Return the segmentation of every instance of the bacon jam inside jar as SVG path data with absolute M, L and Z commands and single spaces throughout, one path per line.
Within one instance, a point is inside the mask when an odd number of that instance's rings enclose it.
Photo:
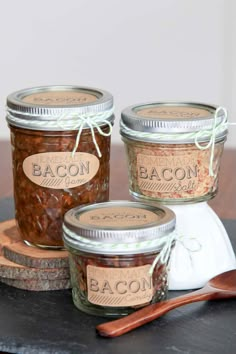
M 64 217 L 63 232 L 65 245 L 69 252 L 70 268 L 73 300 L 76 307 L 87 313 L 104 316 L 122 316 L 133 312 L 137 309 L 162 300 L 166 298 L 168 285 L 167 278 L 167 270 L 170 254 L 175 242 L 174 234 L 175 222 L 175 214 L 167 208 L 153 206 L 137 202 L 115 201 L 113 202 L 101 203 L 73 209 L 67 212 Z
M 14 185 L 15 214 L 18 227 L 21 237 L 27 244 L 50 248 L 63 248 L 62 233 L 62 226 L 63 216 L 66 211 L 78 205 L 90 203 L 103 202 L 109 200 L 109 171 L 110 149 L 110 135 L 114 119 L 113 110 L 113 97 L 106 91 L 89 88 L 70 86 L 48 86 L 18 91 L 7 97 L 7 119 L 11 133 Z
M 130 193 L 136 200 L 149 200 L 172 204 L 207 200 L 213 198 L 217 192 L 220 161 L 227 133 L 227 118 L 224 110 L 211 105 L 192 103 L 152 103 L 135 105 L 127 108 L 122 112 L 121 125 L 121 133 L 125 146 L 128 160 Z

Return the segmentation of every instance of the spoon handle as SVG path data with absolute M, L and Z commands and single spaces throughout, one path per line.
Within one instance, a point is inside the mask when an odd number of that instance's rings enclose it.
M 130 331 L 151 321 L 161 316 L 169 311 L 173 309 L 190 303 L 199 301 L 208 300 L 212 297 L 212 293 L 211 289 L 204 288 L 185 295 L 180 296 L 175 298 L 158 303 L 147 306 L 125 317 L 98 325 L 96 328 L 98 332 L 101 336 L 110 337 L 114 337 L 119 336 Z

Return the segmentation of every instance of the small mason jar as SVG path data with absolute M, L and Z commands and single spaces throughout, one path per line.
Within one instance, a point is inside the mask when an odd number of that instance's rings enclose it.
M 11 133 L 14 186 L 15 214 L 17 225 L 22 239 L 29 245 L 33 245 L 45 248 L 63 248 L 62 227 L 63 216 L 66 211 L 74 207 L 82 204 L 108 201 L 109 195 L 110 135 L 114 117 L 112 112 L 113 98 L 108 92 L 90 88 L 71 86 L 47 86 L 18 91 L 7 97 L 7 119 Z
M 137 309 L 162 300 L 166 298 L 168 286 L 167 268 L 171 251 L 175 243 L 174 233 L 175 223 L 175 214 L 167 208 L 137 202 L 119 201 L 101 203 L 72 209 L 65 214 L 63 228 L 64 242 L 69 254 L 73 301 L 77 308 L 87 313 L 97 315 L 119 317 L 133 312 Z
M 227 134 L 227 122 L 224 110 L 217 110 L 216 106 L 194 103 L 181 103 L 172 102 L 168 103 L 154 103 L 134 105 L 123 110 L 121 119 L 120 132 L 125 145 L 128 163 L 130 194 L 136 199 L 162 202 L 166 204 L 174 204 L 203 201 L 213 198 L 217 193 L 220 162 Z

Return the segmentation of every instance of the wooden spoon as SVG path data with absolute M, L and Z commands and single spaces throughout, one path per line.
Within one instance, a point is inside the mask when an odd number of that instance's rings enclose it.
M 184 305 L 195 302 L 200 301 L 212 300 L 236 297 L 236 269 L 228 271 L 218 275 L 210 280 L 202 289 L 168 300 L 147 306 L 125 317 L 98 325 L 96 328 L 100 335 L 106 337 L 114 337 L 119 336 L 145 324 L 161 316 L 171 310 Z

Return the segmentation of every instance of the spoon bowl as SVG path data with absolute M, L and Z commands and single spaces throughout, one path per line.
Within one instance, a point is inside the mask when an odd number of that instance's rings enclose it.
M 219 290 L 234 291 L 236 292 L 236 270 L 230 270 L 232 271 L 225 272 L 218 275 L 213 278 L 208 282 L 209 286 Z
M 214 300 L 236 297 L 236 269 L 222 273 L 209 280 L 208 282 L 203 288 L 193 292 L 165 301 L 147 306 L 123 318 L 101 324 L 96 327 L 97 331 L 101 336 L 110 337 L 116 337 L 128 332 L 149 322 L 178 307 L 191 303 L 199 301 Z

